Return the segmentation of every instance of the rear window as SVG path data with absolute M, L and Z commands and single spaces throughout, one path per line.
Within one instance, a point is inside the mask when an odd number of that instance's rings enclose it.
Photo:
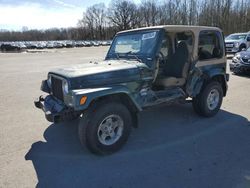
M 198 52 L 199 60 L 206 60 L 215 58 L 219 58 L 223 57 L 223 46 L 224 42 L 223 42 L 221 33 L 220 33 L 216 31 L 202 31 L 199 36 L 199 41 Z

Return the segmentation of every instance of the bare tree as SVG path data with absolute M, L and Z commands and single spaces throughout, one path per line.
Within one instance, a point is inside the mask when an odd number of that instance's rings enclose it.
M 109 9 L 109 18 L 115 26 L 117 26 L 119 30 L 124 30 L 132 28 L 132 24 L 134 19 L 136 19 L 136 14 L 137 8 L 135 4 L 133 2 L 124 0 L 113 0 Z
M 146 26 L 154 26 L 159 23 L 159 18 L 158 20 L 159 12 L 159 7 L 157 6 L 158 2 L 157 0 L 144 0 L 143 2 L 142 0 L 141 9 L 144 20 Z
M 243 32 L 250 31 L 250 0 L 204 0 L 200 1 L 192 0 L 143 0 L 140 4 L 136 5 L 132 0 L 113 0 L 107 10 L 104 3 L 99 4 L 95 4 L 87 8 L 78 24 L 78 27 L 74 28 L 64 28 L 60 29 L 54 28 L 43 31 L 35 30 L 29 30 L 25 28 L 21 31 L 14 32 L 12 31 L 0 30 L 0 41 L 21 40 L 52 40 L 75 39 L 112 39 L 117 31 L 146 26 L 150 26 L 168 24 L 178 24 L 197 25 L 216 26 L 220 27 L 224 32 L 226 34 L 237 32 Z
M 99 34 L 98 33 L 97 38 L 103 38 L 104 36 L 104 28 L 106 20 L 106 8 L 104 3 L 99 3 L 101 4 L 97 4 L 91 7 L 93 8 L 91 9 L 93 13 L 94 19 L 94 26 L 96 30 Z
M 188 16 L 188 24 L 191 25 L 196 25 L 197 23 L 197 15 L 198 13 L 197 8 L 198 4 L 197 6 L 197 1 L 193 0 L 190 0 L 189 4 L 188 7 L 189 5 Z

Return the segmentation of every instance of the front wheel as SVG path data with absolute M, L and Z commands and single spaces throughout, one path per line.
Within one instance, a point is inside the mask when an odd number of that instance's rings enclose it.
M 196 113 L 202 116 L 209 117 L 216 115 L 220 108 L 222 103 L 223 97 L 223 92 L 221 84 L 215 81 L 211 81 L 213 82 L 208 83 L 194 99 L 193 97 L 193 107 Z
M 129 136 L 131 131 L 132 119 L 131 115 L 128 109 L 123 104 L 119 103 L 114 103 L 100 103 L 95 105 L 86 112 L 83 116 L 80 121 L 78 132 L 79 132 L 79 137 L 82 145 L 86 146 L 91 152 L 102 155 L 106 154 L 110 154 L 120 149 L 126 142 Z
M 245 49 L 247 48 L 243 45 L 242 44 L 239 48 L 239 51 L 237 52 L 241 52 L 244 48 Z

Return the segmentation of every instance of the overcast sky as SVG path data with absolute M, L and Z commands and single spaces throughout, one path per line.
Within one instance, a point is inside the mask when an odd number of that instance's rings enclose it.
M 30 29 L 43 29 L 55 27 L 67 27 L 76 26 L 79 19 L 81 19 L 83 11 L 89 6 L 94 5 L 92 4 L 104 2 L 108 6 L 110 0 L 49 0 L 0 0 L 0 29 L 17 30 L 21 30 L 23 26 L 27 26 Z

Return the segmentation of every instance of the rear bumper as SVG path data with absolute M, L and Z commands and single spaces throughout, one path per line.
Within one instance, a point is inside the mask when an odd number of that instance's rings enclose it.
M 36 107 L 42 110 L 45 114 L 46 119 L 50 122 L 53 122 L 58 123 L 56 122 L 71 120 L 76 118 L 81 114 L 78 112 L 74 111 L 74 110 L 69 108 L 62 102 L 54 98 L 53 96 L 49 95 L 45 97 L 44 96 L 40 96 L 37 100 L 34 101 L 35 108 Z

